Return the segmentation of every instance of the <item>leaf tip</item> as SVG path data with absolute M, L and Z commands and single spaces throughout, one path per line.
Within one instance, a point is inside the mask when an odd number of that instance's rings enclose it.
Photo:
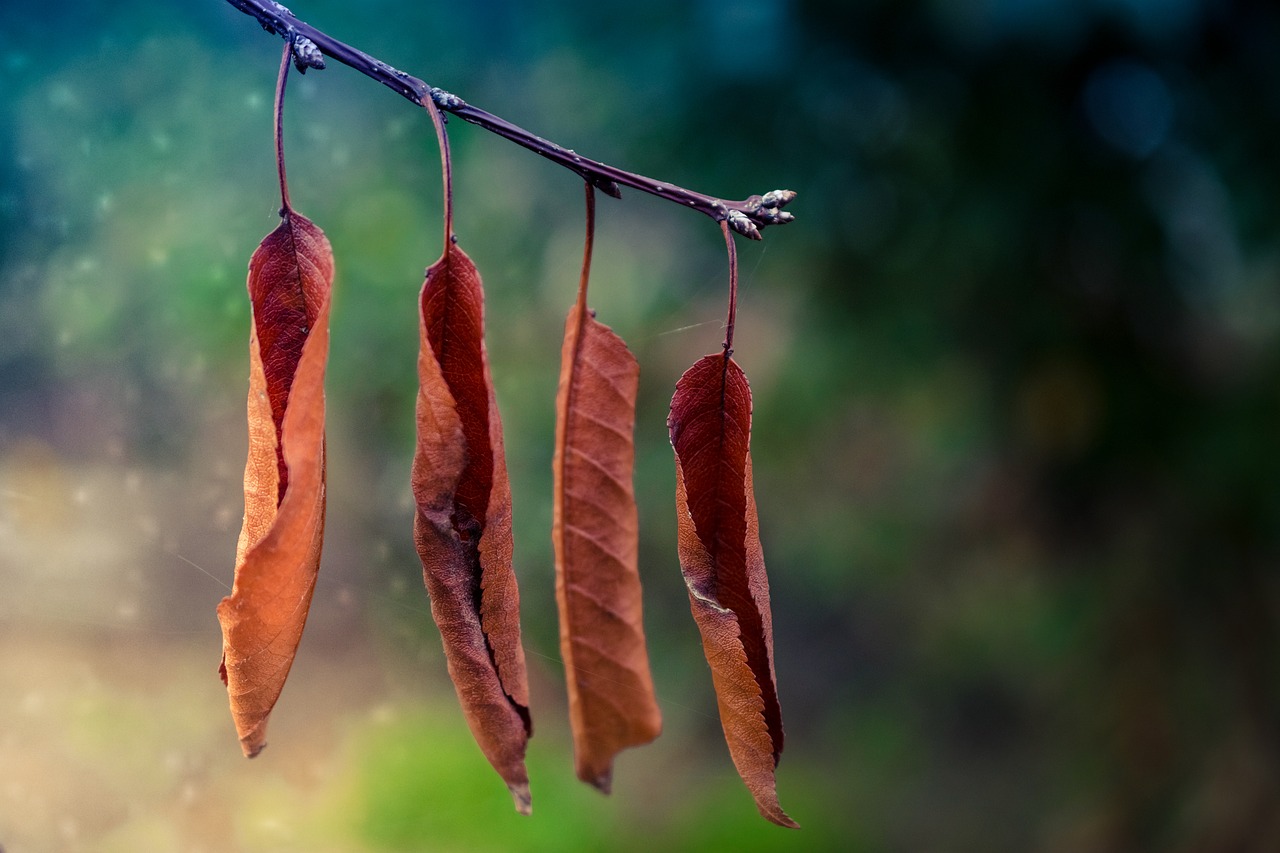
M 766 782 L 758 778 L 748 782 L 748 787 L 751 792 L 757 808 L 762 817 L 778 826 L 789 829 L 801 829 L 800 825 L 789 816 L 782 808 L 778 798 L 775 785 L 771 779 Z
M 757 773 L 742 776 L 762 817 L 779 826 L 790 829 L 800 829 L 800 825 L 785 812 L 779 801 L 774 773 L 765 774 Z M 776 769 L 776 753 L 774 765 Z
M 612 768 L 610 767 L 596 775 L 586 774 L 580 777 L 585 782 L 595 788 L 603 794 L 607 796 L 611 794 L 612 788 Z
M 510 791 L 512 795 L 516 811 L 520 814 L 527 816 L 531 815 L 532 810 L 530 789 L 527 782 L 523 782 L 508 785 Z

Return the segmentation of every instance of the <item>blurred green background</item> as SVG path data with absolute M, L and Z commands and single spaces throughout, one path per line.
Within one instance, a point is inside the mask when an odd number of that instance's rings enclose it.
M 755 482 L 773 594 L 779 688 L 789 738 L 778 776 L 782 803 L 805 828 L 789 833 L 759 819 L 729 760 L 675 556 L 673 466 L 664 417 L 679 373 L 721 341 L 726 278 L 721 235 L 710 220 L 636 193 L 601 202 L 591 302 L 642 362 L 637 452 L 646 625 L 666 731 L 655 744 L 621 755 L 609 799 L 573 780 L 552 586 L 550 472 L 560 337 L 582 250 L 581 184 L 569 173 L 467 124 L 452 122 L 458 235 L 487 280 L 488 339 L 514 489 L 517 562 L 533 687 L 532 818 L 521 819 L 467 733 L 448 681 L 409 533 L 417 288 L 440 248 L 439 171 L 430 121 L 393 93 L 341 65 L 291 81 L 285 131 L 293 203 L 329 233 L 338 265 L 331 354 L 328 539 L 311 619 L 262 758 L 242 759 L 215 671 L 221 643 L 213 609 L 229 585 L 241 509 L 248 320 L 244 275 L 249 253 L 277 221 L 270 106 L 280 44 L 225 2 L 155 3 L 0 5 L 0 845 L 5 851 L 756 850 L 975 851 L 1260 851 L 1280 848 L 1280 8 L 1260 0 L 658 0 L 654 2 L 294 3 L 295 13 L 353 45 L 583 154 L 719 196 L 795 188 L 797 222 L 740 247 L 743 280 L 736 354 L 753 382 Z

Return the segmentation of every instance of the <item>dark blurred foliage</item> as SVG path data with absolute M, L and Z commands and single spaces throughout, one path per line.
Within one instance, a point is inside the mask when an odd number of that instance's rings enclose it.
M 612 6 L 497 0 L 460 6 L 382 1 L 293 3 L 297 14 L 385 60 L 588 155 L 703 191 L 736 197 L 784 186 L 799 191 L 795 222 L 741 248 L 744 282 L 737 350 L 755 390 L 753 459 L 775 610 L 779 684 L 789 743 L 779 771 L 781 799 L 816 846 L 832 839 L 865 850 L 1256 851 L 1280 849 L 1280 95 L 1280 6 L 1227 0 L 705 0 Z M 273 223 L 267 111 L 277 45 L 240 14 L 213 0 L 188 8 L 51 6 L 44 17 L 0 6 L 0 263 L 0 450 L 33 433 L 82 460 L 123 442 L 125 459 L 200 455 L 187 437 L 238 417 L 244 321 L 242 263 Z M 438 236 L 438 180 L 429 124 L 376 84 L 338 67 L 300 80 L 287 113 L 293 200 L 331 235 L 339 263 L 331 392 L 335 472 L 327 572 L 370 591 L 413 569 L 405 510 L 416 338 L 408 305 Z M 580 250 L 580 187 L 564 172 L 455 120 L 459 233 L 487 279 L 491 353 L 511 458 L 527 641 L 536 654 L 556 655 L 548 530 L 555 362 Z M 620 204 L 603 199 L 593 302 L 639 355 L 644 372 L 637 437 L 647 621 L 671 738 L 693 737 L 721 764 L 713 707 L 674 560 L 671 456 L 662 419 L 678 372 L 719 342 L 725 266 L 714 226 L 631 192 Z M 364 628 L 391 636 L 428 627 L 372 603 Z M 94 394 L 126 400 L 117 419 L 85 434 L 83 421 L 110 407 Z M 61 416 L 50 385 L 75 392 Z
M 921 824 L 906 830 L 924 845 L 945 837 L 974 850 L 1000 837 L 1011 848 L 1054 837 L 1062 849 L 1267 849 L 1280 843 L 1278 820 L 1280 457 L 1272 447 L 1280 422 L 1277 251 L 1280 176 L 1273 156 L 1280 127 L 1280 11 L 1268 4 L 1127 3 L 862 4 L 854 11 L 803 5 L 803 70 L 764 97 L 806 161 L 827 164 L 800 235 L 824 273 L 809 299 L 804 326 L 820 330 L 830 354 L 795 353 L 826 380 L 828 445 L 812 448 L 812 477 L 831 476 L 837 446 L 852 456 L 846 514 L 880 519 L 893 553 L 856 541 L 849 560 L 857 580 L 848 599 L 811 602 L 793 630 L 844 622 L 854 637 L 853 655 L 836 657 L 816 680 L 844 681 L 856 707 L 894 708 L 933 759 L 914 791 L 988 836 Z M 882 467 L 903 435 L 883 402 L 902 398 L 904 384 L 936 397 L 918 405 L 944 411 L 948 459 L 911 486 Z M 781 423 L 758 416 L 768 436 L 816 426 L 780 388 Z M 832 639 L 813 632 L 804 649 Z

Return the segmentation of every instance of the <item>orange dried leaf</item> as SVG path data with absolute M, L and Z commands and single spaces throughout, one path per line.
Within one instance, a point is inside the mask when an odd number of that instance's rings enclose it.
M 732 759 L 764 818 L 786 827 L 797 827 L 781 808 L 776 791 L 775 769 L 783 748 L 783 730 L 776 688 L 768 586 L 758 528 L 749 450 L 751 411 L 750 387 L 740 367 L 725 353 L 704 356 L 680 378 L 673 398 L 668 424 L 677 463 L 677 501 L 679 558 L 715 688 L 722 725 Z
M 304 626 L 318 571 L 324 526 L 325 494 L 324 377 L 328 352 L 330 295 L 334 271 L 332 250 L 323 232 L 305 217 L 286 208 L 281 225 L 264 239 L 251 258 L 247 280 L 253 315 L 250 346 L 250 386 L 248 400 L 249 447 L 244 479 L 245 517 L 238 543 L 233 590 L 217 607 L 223 634 L 223 657 L 220 672 L 229 692 L 231 709 L 243 751 L 251 758 L 265 746 L 265 727 L 291 667 Z
M 622 749 L 652 741 L 661 732 L 661 715 L 656 700 L 643 633 L 641 588 L 638 570 L 638 520 L 633 488 L 633 437 L 639 366 L 621 338 L 594 318 L 581 297 L 571 310 L 566 323 L 558 397 L 554 482 L 553 541 L 556 559 L 556 592 L 577 776 L 606 793 L 610 791 L 613 757 Z
M 530 795 L 524 758 L 531 729 L 525 659 L 520 639 L 518 591 L 512 565 L 511 495 L 506 470 L 500 422 L 483 345 L 483 294 L 480 276 L 464 251 L 450 244 L 441 259 L 428 270 L 420 298 L 419 394 L 417 404 L 417 444 L 411 481 L 417 507 L 414 534 L 435 621 L 441 631 L 448 667 L 466 718 L 481 750 L 510 788 L 518 811 L 530 813 Z

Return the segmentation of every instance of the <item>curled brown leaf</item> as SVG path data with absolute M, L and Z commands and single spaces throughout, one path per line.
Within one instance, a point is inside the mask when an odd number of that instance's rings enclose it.
M 773 642 L 767 578 L 759 536 L 750 457 L 751 394 L 745 375 L 727 352 L 702 357 L 679 379 L 667 423 L 677 462 L 677 505 L 679 558 L 715 688 L 722 725 L 733 763 L 753 796 L 760 814 L 776 824 L 793 828 L 798 825 L 782 810 L 777 796 L 775 770 L 783 748 L 783 730 L 773 662 Z
M 465 716 L 479 747 L 510 788 L 518 812 L 530 812 L 530 795 L 524 758 L 531 729 L 526 669 L 519 624 L 519 597 L 512 565 L 511 497 L 503 450 L 501 426 L 483 345 L 483 290 L 476 267 L 461 249 L 449 244 L 440 260 L 428 270 L 420 298 L 419 394 L 417 404 L 417 445 L 411 478 L 416 504 L 414 534 L 434 617 L 441 633 L 449 670 Z
M 244 478 L 245 517 L 238 543 L 233 591 L 219 603 L 218 617 L 223 633 L 223 659 L 219 670 L 228 689 L 232 713 L 244 753 L 252 758 L 265 746 L 265 727 L 293 662 L 306 619 L 318 571 L 324 525 L 325 493 L 324 376 L 328 351 L 330 294 L 334 271 L 332 250 L 322 231 L 301 214 L 286 208 L 281 225 L 264 239 L 251 258 L 248 279 L 253 315 L 250 348 L 250 387 L 248 399 L 249 449 Z

